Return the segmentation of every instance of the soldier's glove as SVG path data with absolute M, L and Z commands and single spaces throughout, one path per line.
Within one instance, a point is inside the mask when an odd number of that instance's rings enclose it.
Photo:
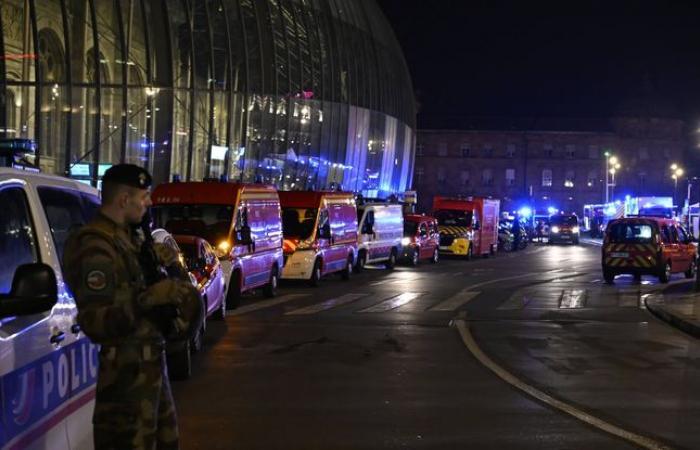
M 172 248 L 164 244 L 160 243 L 154 243 L 153 248 L 157 258 L 158 262 L 165 267 L 171 266 L 175 264 L 180 264 L 180 255 Z
M 145 311 L 157 306 L 170 305 L 178 306 L 182 297 L 180 284 L 183 283 L 178 280 L 165 278 L 150 286 L 138 296 L 138 304 Z

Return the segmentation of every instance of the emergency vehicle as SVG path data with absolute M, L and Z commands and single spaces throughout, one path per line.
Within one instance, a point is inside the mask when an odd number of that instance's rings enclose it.
M 358 271 L 363 269 L 366 264 L 384 263 L 386 269 L 393 269 L 401 251 L 401 241 L 403 237 L 403 229 L 404 223 L 402 206 L 397 203 L 392 204 L 384 203 L 367 203 L 357 206 L 358 226 L 358 255 L 356 267 Z
M 616 275 L 623 274 L 632 274 L 638 279 L 643 275 L 654 275 L 663 283 L 668 283 L 673 273 L 683 272 L 686 278 L 693 278 L 697 269 L 697 248 L 690 234 L 679 224 L 671 219 L 656 217 L 630 217 L 610 221 L 607 227 L 602 248 L 602 269 L 606 283 L 612 284 Z
M 498 245 L 498 226 L 500 202 L 498 200 L 475 197 L 461 198 L 452 198 L 436 196 L 433 201 L 433 210 L 432 215 L 437 219 L 440 236 L 439 250 L 444 253 L 464 256 L 468 259 L 475 255 L 487 255 L 496 253 Z
M 351 193 L 336 192 L 280 191 L 280 198 L 283 212 L 284 250 L 285 267 L 282 278 L 289 279 L 308 280 L 312 286 L 317 286 L 324 275 L 339 272 L 345 281 L 350 278 L 357 256 L 357 244 L 358 238 L 356 201 Z
M 274 186 L 219 182 L 176 182 L 158 185 L 152 193 L 154 223 L 171 233 L 197 236 L 205 239 L 213 246 L 222 265 L 228 285 L 226 300 L 227 308 L 232 309 L 239 305 L 242 293 L 257 288 L 263 288 L 264 296 L 275 297 L 278 283 L 283 268 L 282 227 L 279 196 Z
M 90 220 L 99 206 L 100 200 L 96 189 L 73 180 L 8 168 L 0 168 L 0 204 L 4 210 L 0 220 L 0 443 L 1 449 L 88 450 L 93 448 L 91 419 L 94 406 L 95 386 L 98 369 L 97 347 L 86 338 L 76 321 L 77 310 L 72 294 L 64 283 L 61 266 L 64 245 L 71 231 Z

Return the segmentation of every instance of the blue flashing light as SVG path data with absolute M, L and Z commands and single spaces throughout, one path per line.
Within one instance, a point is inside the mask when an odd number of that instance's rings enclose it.
M 551 215 L 553 215 L 559 212 L 560 211 L 556 208 L 552 206 L 551 206 L 547 208 L 548 213 Z
M 518 214 L 522 217 L 527 218 L 531 217 L 532 213 L 532 212 L 531 208 L 526 206 L 527 207 L 522 207 L 518 212 Z

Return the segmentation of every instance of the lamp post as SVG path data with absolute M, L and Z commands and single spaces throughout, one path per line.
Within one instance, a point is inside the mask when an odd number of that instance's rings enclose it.
M 684 173 L 684 169 L 677 164 L 675 163 L 670 166 L 672 173 L 671 177 L 674 181 L 674 185 L 673 202 L 675 206 L 676 201 L 677 191 L 677 183 L 679 178 L 681 178 Z
M 614 198 L 615 179 L 615 175 L 617 171 L 621 168 L 618 158 L 608 152 L 605 152 L 606 159 L 605 160 L 606 164 L 605 203 L 608 203 L 613 196 Z

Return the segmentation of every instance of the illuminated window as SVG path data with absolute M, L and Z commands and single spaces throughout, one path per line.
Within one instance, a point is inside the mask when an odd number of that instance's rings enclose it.
M 550 169 L 543 169 L 542 172 L 542 186 L 545 187 L 551 187 L 552 185 L 552 170 Z
M 589 170 L 587 180 L 587 187 L 591 188 L 595 186 L 598 175 L 596 170 Z
M 567 170 L 565 174 L 565 177 L 564 186 L 568 188 L 573 188 L 575 183 L 575 174 L 574 170 Z

